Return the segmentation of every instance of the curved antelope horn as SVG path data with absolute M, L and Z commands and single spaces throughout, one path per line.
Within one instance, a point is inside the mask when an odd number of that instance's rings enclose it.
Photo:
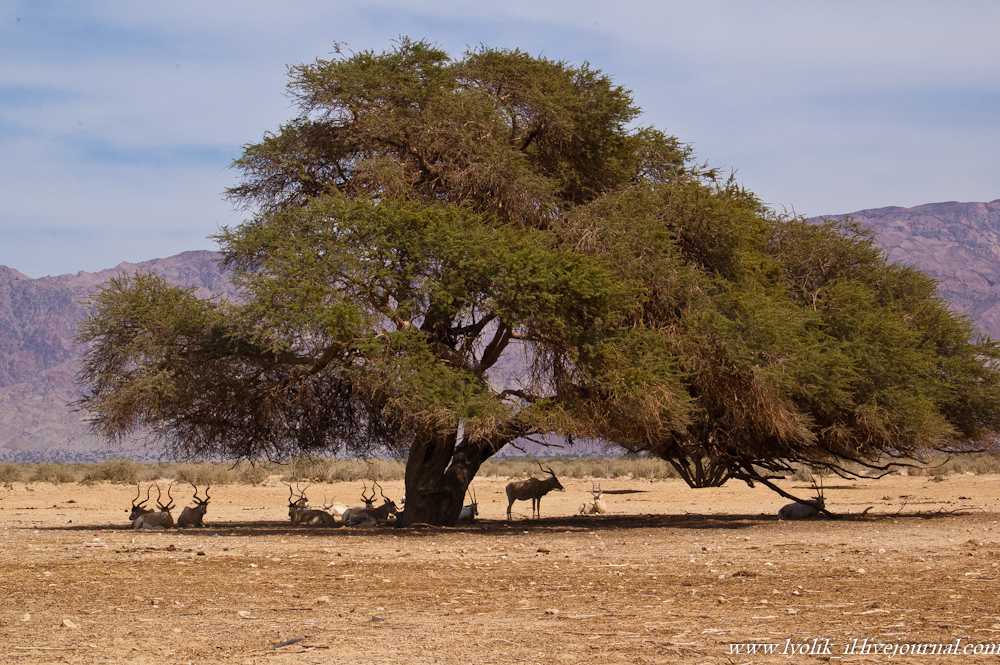
M 381 495 L 383 499 L 388 500 L 388 499 L 384 494 L 381 487 L 377 482 L 373 480 L 374 485 L 373 486 L 373 499 L 374 497 L 374 487 L 378 487 L 380 495 Z
M 195 491 L 194 492 L 193 499 L 197 502 L 199 501 L 198 496 L 198 491 L 197 487 L 193 482 L 189 481 L 188 481 L 190 485 L 191 484 Z
M 174 505 L 174 502 L 171 495 L 171 490 L 173 482 L 172 480 L 168 485 L 168 494 L 169 504 L 161 508 L 165 511 L 169 511 Z
M 477 504 L 478 502 L 476 496 L 475 490 L 473 488 L 472 490 L 472 494 L 473 504 Z
M 552 471 L 551 467 L 547 467 L 549 468 L 543 468 L 544 472 L 545 471 L 554 477 L 557 475 Z
M 132 501 L 132 506 L 133 508 L 137 507 L 136 501 L 138 500 L 141 494 L 141 487 L 139 482 L 137 482 L 137 496 Z M 141 505 L 143 504 L 138 504 Z
M 369 503 L 373 500 L 375 495 L 374 492 L 374 485 L 372 488 L 372 493 L 371 497 L 367 497 L 366 494 L 368 490 L 367 486 L 366 481 L 363 480 L 363 487 L 362 498 L 365 503 Z
M 282 484 L 286 484 L 287 487 L 288 485 L 289 491 L 289 496 L 288 500 L 290 505 L 293 504 L 292 497 L 293 499 L 293 492 L 291 484 L 285 483 L 282 480 Z
M 205 492 L 205 496 L 204 503 L 207 504 L 210 498 L 209 495 L 210 483 L 206 488 Z
M 159 484 L 155 482 L 158 492 L 157 505 L 162 511 L 163 507 L 163 506 L 161 502 L 162 494 Z

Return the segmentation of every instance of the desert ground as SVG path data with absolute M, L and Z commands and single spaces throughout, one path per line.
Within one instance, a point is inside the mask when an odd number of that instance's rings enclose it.
M 983 655 L 999 641 L 1000 476 L 946 476 L 944 480 L 896 476 L 876 480 L 826 482 L 827 506 L 843 518 L 779 521 L 775 511 L 787 501 L 767 489 L 732 482 L 720 489 L 690 490 L 680 480 L 603 480 L 608 515 L 589 517 L 575 515 L 589 495 L 589 480 L 571 480 L 542 500 L 541 519 L 530 520 L 530 503 L 515 503 L 515 520 L 506 522 L 505 478 L 476 479 L 480 520 L 460 528 L 294 528 L 287 519 L 287 489 L 274 478 L 264 485 L 214 487 L 204 529 L 131 531 L 126 518 L 135 486 L 20 484 L 0 490 L 0 580 L 0 651 L 4 663 L 495 663 L 874 663 L 997 662 L 998 655 Z M 310 486 L 309 497 L 360 504 L 360 482 Z M 783 487 L 802 497 L 812 492 L 803 482 L 785 481 Z M 776 644 L 774 654 L 746 653 L 751 644 Z M 385 494 L 399 499 L 402 483 L 386 482 Z M 192 491 L 175 490 L 179 510 Z M 902 654 L 923 644 L 924 652 Z

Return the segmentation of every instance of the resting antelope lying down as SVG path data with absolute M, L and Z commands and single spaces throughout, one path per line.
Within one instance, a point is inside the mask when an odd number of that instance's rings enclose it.
M 209 493 L 210 485 L 206 487 L 204 500 L 198 497 L 198 491 L 197 487 L 194 483 L 190 483 L 195 490 L 193 498 L 197 505 L 193 507 L 185 507 L 176 522 L 177 527 L 182 528 L 190 526 L 204 527 L 203 519 L 207 511 L 207 507 L 210 499 Z
M 293 501 L 293 494 L 291 485 L 289 485 L 290 494 L 289 499 L 289 517 L 292 523 L 296 525 L 338 527 L 342 525 L 336 521 L 334 516 L 324 510 L 314 509 L 310 509 L 307 498 L 304 494 L 305 490 L 301 490 L 298 499 Z
M 825 508 L 825 500 L 822 487 L 817 485 L 814 479 L 813 486 L 817 493 L 815 498 L 808 500 L 802 500 L 788 504 L 779 509 L 778 514 L 779 519 L 790 520 L 804 519 L 819 515 L 821 510 Z
M 137 494 L 136 498 L 132 500 L 132 504 L 129 517 L 129 521 L 134 523 L 137 518 L 142 515 L 154 512 L 154 508 L 147 508 L 146 505 L 150 499 L 150 493 L 153 483 L 151 483 L 147 488 L 147 495 L 145 500 L 138 504 L 136 502 L 141 494 L 141 488 L 140 483 L 137 482 Z
M 366 503 L 366 507 L 350 508 L 342 514 L 343 523 L 352 526 L 358 526 L 364 524 L 374 524 L 387 521 L 390 514 L 394 515 L 398 514 L 398 509 L 395 503 L 385 496 L 377 482 L 373 482 L 372 497 L 365 497 L 366 487 L 362 494 L 362 498 Z M 373 507 L 375 487 L 377 486 L 385 502 L 379 507 Z
M 603 493 L 599 482 L 596 489 L 592 480 L 592 501 L 582 504 L 579 510 L 579 514 L 583 515 L 592 514 L 607 514 L 607 507 L 602 498 Z
M 161 530 L 174 527 L 174 520 L 170 512 L 174 506 L 170 491 L 173 483 L 172 480 L 168 487 L 168 493 L 169 505 L 163 505 L 160 499 L 162 495 L 158 483 L 157 484 L 158 493 L 157 506 L 158 510 L 141 515 L 132 522 L 132 529 L 140 529 Z

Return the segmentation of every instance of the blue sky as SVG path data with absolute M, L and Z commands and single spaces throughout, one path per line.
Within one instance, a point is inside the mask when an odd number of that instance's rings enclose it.
M 243 219 L 221 196 L 237 175 L 228 167 L 245 143 L 256 141 L 294 114 L 284 93 L 287 65 L 328 57 L 335 40 L 354 50 L 387 50 L 399 35 L 428 39 L 457 56 L 468 46 L 515 47 L 554 59 L 592 63 L 632 92 L 645 113 L 640 122 L 661 128 L 692 144 L 700 160 L 737 173 L 738 180 L 774 207 L 810 216 L 943 201 L 988 201 L 1000 198 L 1000 3 L 990 2 L 669 2 L 508 1 L 492 8 L 481 2 L 256 0 L 197 2 L 0 0 L 0 262 L 33 277 L 99 269 L 215 246 L 206 236 Z

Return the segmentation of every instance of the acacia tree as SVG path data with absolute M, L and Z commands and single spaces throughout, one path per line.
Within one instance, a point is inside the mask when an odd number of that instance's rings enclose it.
M 391 52 L 343 55 L 292 68 L 289 92 L 300 114 L 236 160 L 244 180 L 228 193 L 251 217 L 217 236 L 239 300 L 202 300 L 151 275 L 117 278 L 96 295 L 77 338 L 88 345 L 80 377 L 94 430 L 113 439 L 146 430 L 176 455 L 280 460 L 295 454 L 393 452 L 407 458 L 405 523 L 455 524 L 467 486 L 483 461 L 517 438 L 539 434 L 597 437 L 669 460 L 693 486 L 717 485 L 733 477 L 753 482 L 798 460 L 843 470 L 845 461 L 882 466 L 885 454 L 908 460 L 926 451 L 980 446 L 997 431 L 996 349 L 989 340 L 970 341 L 974 327 L 938 300 L 933 282 L 913 269 L 889 265 L 862 229 L 776 217 L 749 193 L 692 162 L 689 149 L 653 128 L 629 129 L 639 113 L 628 94 L 597 70 L 484 47 L 455 60 L 425 42 L 401 41 Z

